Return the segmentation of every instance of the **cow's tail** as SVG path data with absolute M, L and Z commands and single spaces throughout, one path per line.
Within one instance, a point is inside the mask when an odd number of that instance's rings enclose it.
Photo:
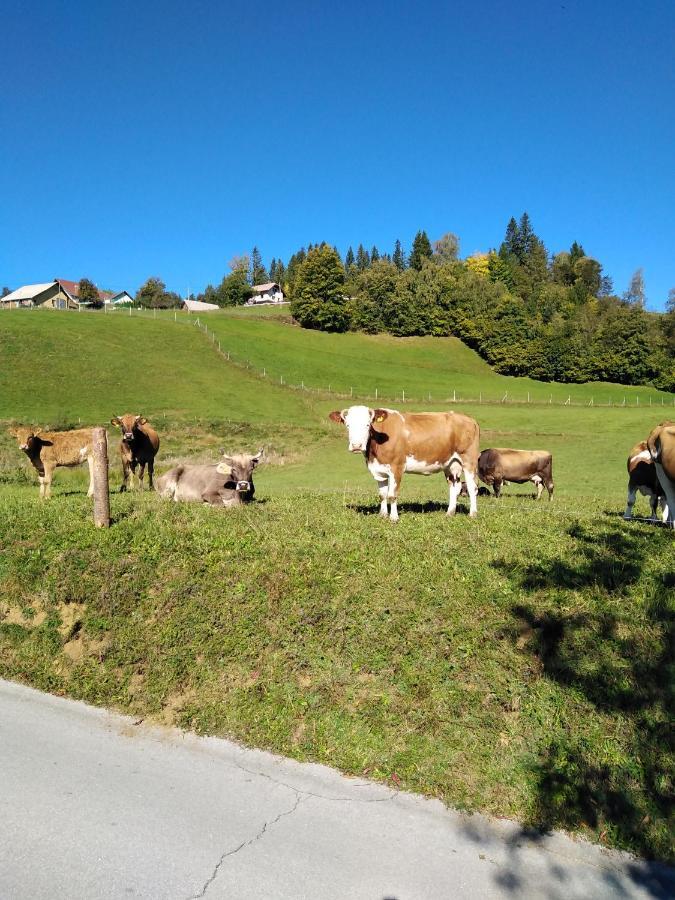
M 661 457 L 661 446 L 660 435 L 656 435 L 655 437 L 650 436 L 647 443 L 648 449 L 653 462 L 659 462 Z

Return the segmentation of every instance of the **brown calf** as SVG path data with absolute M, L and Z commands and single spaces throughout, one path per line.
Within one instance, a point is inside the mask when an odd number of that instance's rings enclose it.
M 87 462 L 89 466 L 90 480 L 87 496 L 93 496 L 93 476 L 92 433 L 90 429 L 79 429 L 61 432 L 52 432 L 29 428 L 17 428 L 10 431 L 18 440 L 19 448 L 25 452 L 38 474 L 41 498 L 48 499 L 51 495 L 51 487 L 54 469 L 58 467 L 75 467 Z
M 470 516 L 477 515 L 476 496 L 477 492 L 476 475 L 479 447 L 479 426 L 475 420 L 467 416 L 450 412 L 428 413 L 404 413 L 389 409 L 373 409 L 363 406 L 353 406 L 345 410 L 331 412 L 329 419 L 347 425 L 350 452 L 363 453 L 369 470 L 377 482 L 381 501 L 380 514 L 394 522 L 398 520 L 397 501 L 403 472 L 427 475 L 443 471 L 449 486 L 449 502 L 447 515 L 455 514 L 457 498 L 461 490 L 461 474 L 464 473 L 470 498 Z
M 490 448 L 481 452 L 478 463 L 478 474 L 482 481 L 492 486 L 496 497 L 500 497 L 501 487 L 506 481 L 521 484 L 530 481 L 537 487 L 537 499 L 540 499 L 544 486 L 548 489 L 549 500 L 551 500 L 554 488 L 552 477 L 552 456 L 550 452 L 541 450 L 518 450 L 507 448 Z
M 148 424 L 147 419 L 140 415 L 126 414 L 110 419 L 113 425 L 120 428 L 121 432 L 120 452 L 123 472 L 123 481 L 119 491 L 123 492 L 127 490 L 136 473 L 136 467 L 140 466 L 139 479 L 139 486 L 142 487 L 146 464 L 148 470 L 150 490 L 153 489 L 154 460 L 159 448 L 160 442 L 156 431 Z

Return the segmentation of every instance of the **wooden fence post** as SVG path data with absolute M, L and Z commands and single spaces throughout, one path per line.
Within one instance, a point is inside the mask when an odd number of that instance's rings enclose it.
M 96 527 L 102 527 L 106 528 L 110 526 L 110 513 L 108 471 L 107 434 L 105 428 L 99 427 L 92 430 L 92 446 L 94 463 L 93 470 L 94 510 L 94 523 Z

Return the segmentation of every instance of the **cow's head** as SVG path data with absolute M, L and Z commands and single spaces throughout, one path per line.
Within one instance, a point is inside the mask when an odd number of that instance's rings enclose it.
M 226 477 L 224 487 L 235 491 L 241 495 L 252 494 L 254 489 L 253 482 L 253 471 L 260 461 L 264 450 L 260 449 L 257 454 L 253 456 L 246 454 L 229 455 L 225 454 L 217 467 L 217 472 Z
M 340 411 L 334 411 L 329 414 L 329 418 L 335 422 L 345 424 L 348 430 L 348 448 L 350 452 L 358 453 L 366 451 L 373 424 L 381 423 L 387 418 L 388 414 L 387 410 L 381 409 L 372 409 L 366 406 L 356 405 Z
M 40 433 L 40 429 L 36 429 L 29 427 L 21 427 L 12 429 L 10 433 L 17 439 L 19 448 L 28 455 L 39 453 L 42 442 L 39 437 Z
M 122 416 L 111 418 L 111 424 L 116 427 L 120 428 L 122 439 L 126 441 L 132 441 L 135 436 L 134 432 L 138 430 L 143 425 L 147 423 L 147 419 L 140 415 L 126 414 Z

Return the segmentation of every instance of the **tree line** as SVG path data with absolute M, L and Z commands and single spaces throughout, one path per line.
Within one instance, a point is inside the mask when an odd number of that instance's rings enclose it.
M 296 253 L 287 265 L 285 288 L 290 296 L 292 316 L 304 327 L 333 331 L 355 330 L 404 336 L 425 335 L 455 335 L 477 351 L 501 374 L 528 376 L 544 381 L 579 382 L 601 380 L 629 384 L 651 384 L 664 390 L 675 390 L 675 290 L 671 290 L 665 315 L 646 311 L 643 271 L 636 271 L 627 290 L 619 297 L 599 261 L 587 254 L 576 240 L 568 250 L 551 255 L 534 231 L 527 212 L 518 219 L 510 218 L 500 249 L 459 259 L 459 239 L 451 233 L 432 244 L 424 230 L 417 233 L 407 258 L 398 240 L 391 255 L 359 246 L 355 254 L 350 247 L 343 259 L 334 247 L 324 243 Z

